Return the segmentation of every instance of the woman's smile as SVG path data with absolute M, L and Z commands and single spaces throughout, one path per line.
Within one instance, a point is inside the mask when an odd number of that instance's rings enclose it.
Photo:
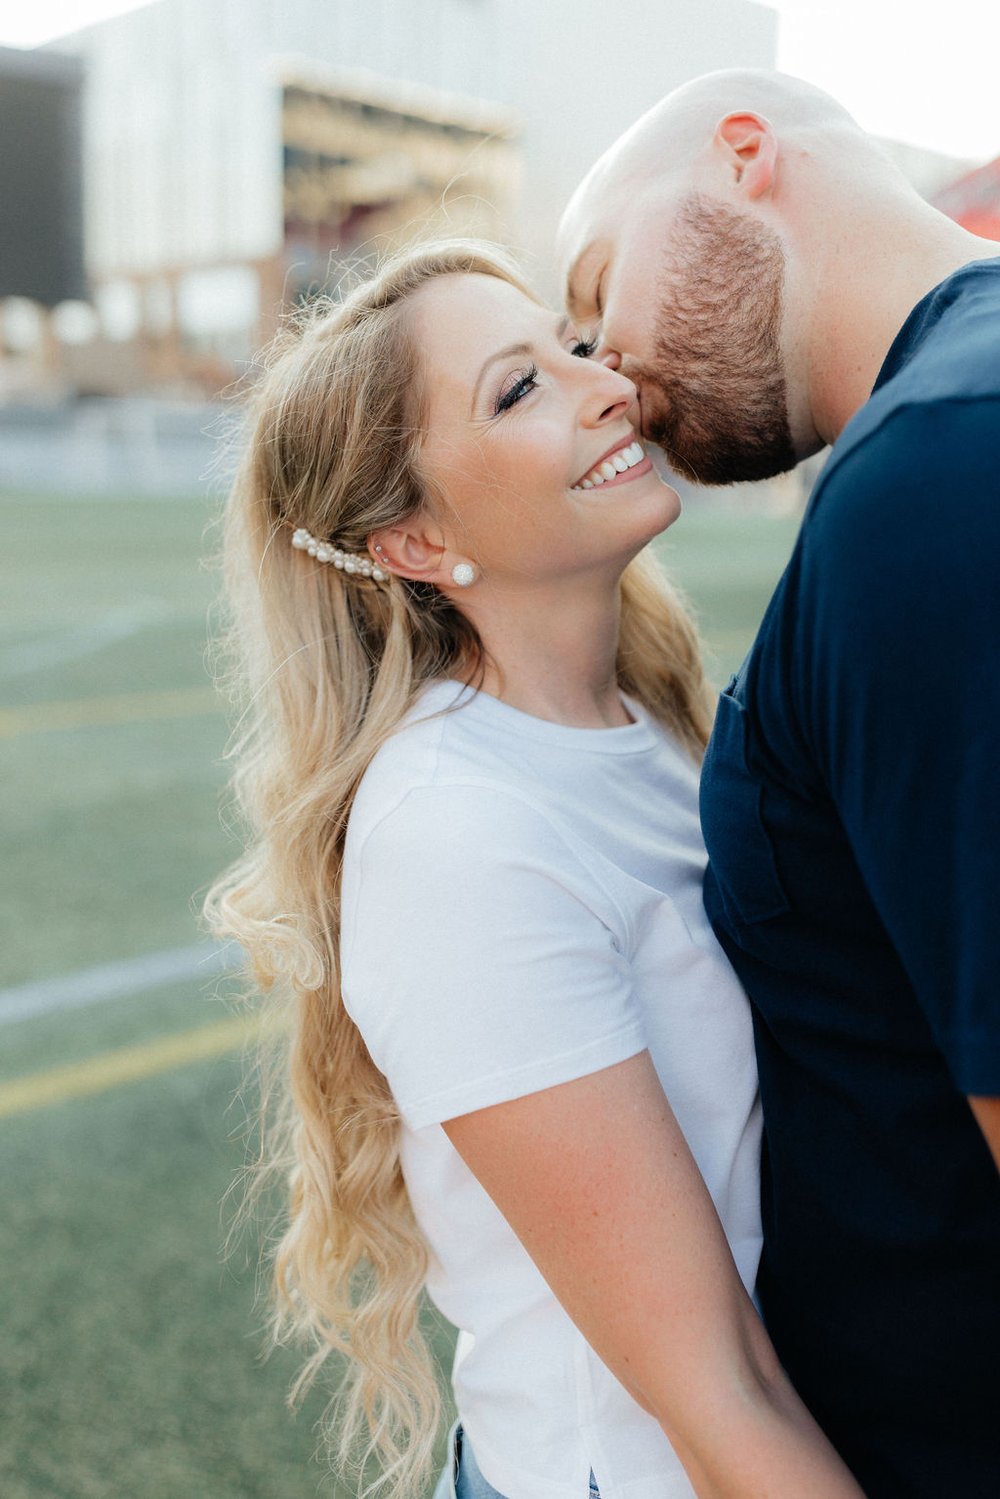
M 607 485 L 612 486 L 650 471 L 652 466 L 639 440 L 632 434 L 615 445 L 580 479 L 570 487 L 575 491 L 587 490 Z

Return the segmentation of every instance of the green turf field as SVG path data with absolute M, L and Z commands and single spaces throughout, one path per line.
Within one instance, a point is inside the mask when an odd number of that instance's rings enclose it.
M 318 1396 L 291 1419 L 282 1400 L 297 1359 L 287 1352 L 261 1363 L 252 1242 L 224 1264 L 225 1191 L 240 1163 L 239 1040 L 222 1000 L 224 981 L 185 979 L 0 1026 L 0 1131 L 3 1135 L 0 1235 L 0 1493 L 7 1499 L 275 1499 L 346 1494 L 313 1462 Z M 199 893 L 230 852 L 217 815 L 226 727 L 204 671 L 206 617 L 216 580 L 200 565 L 210 513 L 205 501 L 63 500 L 0 495 L 0 681 L 1 989 L 196 943 Z M 717 681 L 737 665 L 793 541 L 794 521 L 690 509 L 663 547 L 670 567 L 696 604 Z

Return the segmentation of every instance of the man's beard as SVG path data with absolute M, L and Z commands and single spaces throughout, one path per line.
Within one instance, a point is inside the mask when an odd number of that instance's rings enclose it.
M 780 339 L 785 261 L 780 239 L 764 225 L 704 196 L 693 194 L 684 200 L 674 227 L 659 286 L 660 300 L 656 315 L 654 363 L 631 371 L 643 395 L 643 434 L 662 447 L 677 472 L 700 483 L 721 485 L 770 477 L 794 467 L 796 460 L 789 424 Z

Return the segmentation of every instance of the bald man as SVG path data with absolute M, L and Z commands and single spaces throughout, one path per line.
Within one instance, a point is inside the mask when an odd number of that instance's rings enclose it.
M 705 906 L 753 1004 L 766 1133 L 763 1172 L 765 1243 L 758 1294 L 773 1341 L 796 1384 L 872 1499 L 995 1499 L 1000 1492 L 1000 1116 L 1000 258 L 1000 245 L 974 237 L 924 203 L 836 102 L 799 81 L 767 73 L 713 74 L 677 91 L 637 123 L 596 165 L 571 200 L 560 231 L 570 310 L 581 324 L 600 324 L 600 354 L 634 378 L 640 391 L 643 431 L 683 474 L 714 484 L 771 477 L 831 443 L 792 557 L 745 663 L 723 693 L 703 772 L 702 813 L 709 854 Z

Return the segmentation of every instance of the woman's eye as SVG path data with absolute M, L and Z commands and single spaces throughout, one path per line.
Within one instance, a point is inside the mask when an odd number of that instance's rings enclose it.
M 500 392 L 495 408 L 495 413 L 498 414 L 511 408 L 525 395 L 536 386 L 538 373 L 537 366 L 533 365 L 527 370 L 520 373 L 515 379 L 513 384 Z
M 596 335 L 590 338 L 578 340 L 572 347 L 570 352 L 573 356 L 583 358 L 590 358 L 596 349 L 598 341 Z

